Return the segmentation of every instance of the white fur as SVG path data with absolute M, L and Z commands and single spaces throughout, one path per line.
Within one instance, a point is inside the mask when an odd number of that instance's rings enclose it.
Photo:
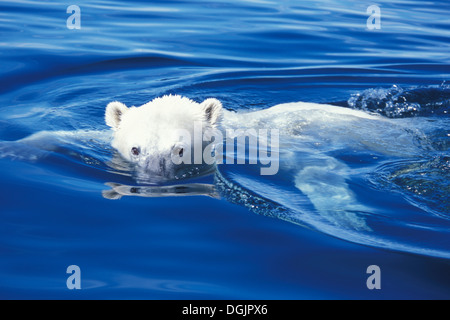
M 215 127 L 220 117 L 222 105 L 219 101 L 211 98 L 206 100 L 201 104 L 187 98 L 176 95 L 168 95 L 153 100 L 139 107 L 126 108 L 125 104 L 114 102 L 108 104 L 105 114 L 105 120 L 107 125 L 111 126 L 114 131 L 112 145 L 126 160 L 137 165 L 138 171 L 154 176 L 162 176 L 169 179 L 178 178 L 177 172 L 183 168 L 182 175 L 186 175 L 185 167 L 175 165 L 172 160 L 172 156 L 181 149 L 179 132 L 184 129 L 194 138 L 194 123 L 201 124 L 202 130 L 209 130 Z M 191 150 L 183 150 L 189 154 L 194 155 L 194 143 L 189 143 Z M 139 155 L 134 155 L 132 149 L 136 147 L 139 151 Z M 204 166 L 202 170 L 209 170 L 208 166 Z

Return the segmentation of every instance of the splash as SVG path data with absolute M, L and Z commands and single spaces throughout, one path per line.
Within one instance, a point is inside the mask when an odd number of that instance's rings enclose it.
M 347 102 L 350 108 L 374 112 L 392 118 L 399 118 L 421 116 L 429 116 L 433 115 L 442 116 L 448 116 L 450 107 L 450 86 L 444 83 L 439 86 L 434 87 L 430 86 L 424 87 L 404 89 L 394 84 L 391 88 L 373 88 L 365 90 L 360 93 L 353 94 Z

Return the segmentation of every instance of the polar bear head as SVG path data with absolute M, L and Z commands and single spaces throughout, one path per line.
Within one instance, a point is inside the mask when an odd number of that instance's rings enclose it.
M 138 179 L 158 182 L 189 177 L 213 171 L 214 164 L 194 161 L 195 147 L 203 149 L 212 142 L 204 138 L 206 133 L 216 130 L 220 120 L 222 105 L 217 99 L 211 98 L 206 100 L 199 104 L 187 98 L 176 95 L 170 95 L 157 98 L 139 107 L 128 107 L 123 103 L 116 101 L 109 103 L 106 108 L 105 117 L 106 124 L 113 129 L 112 147 L 116 149 L 123 158 L 135 166 Z M 196 132 L 200 127 L 201 133 Z

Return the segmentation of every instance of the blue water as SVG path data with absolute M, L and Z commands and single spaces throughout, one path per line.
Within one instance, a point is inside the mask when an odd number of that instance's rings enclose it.
M 193 181 L 217 185 L 222 198 L 199 196 L 150 198 L 126 196 L 114 201 L 101 196 L 108 182 L 137 185 L 131 173 L 113 169 L 109 163 L 114 151 L 95 137 L 81 144 L 70 144 L 36 157 L 18 144 L 0 156 L 1 191 L 0 196 L 0 298 L 229 299 L 450 299 L 450 153 L 450 85 L 450 5 L 448 1 L 377 1 L 381 11 L 381 29 L 368 30 L 366 9 L 372 2 L 356 1 L 136 1 L 81 1 L 73 2 L 21 1 L 0 2 L 0 141 L 16 141 L 43 130 L 105 130 L 104 107 L 113 99 L 137 106 L 164 94 L 181 94 L 199 102 L 208 97 L 220 99 L 226 109 L 238 111 L 260 110 L 282 103 L 297 101 L 333 104 L 380 114 L 384 117 L 407 124 L 423 150 L 420 156 L 403 158 L 337 148 L 327 153 L 348 166 L 352 173 L 347 182 L 361 204 L 371 209 L 361 215 L 371 230 L 358 231 L 329 221 L 314 224 L 314 210 L 303 195 L 293 188 L 288 173 L 262 178 L 246 165 L 222 166 L 218 175 L 199 178 Z M 82 290 L 69 290 L 66 285 L 68 265 L 80 266 Z M 66 8 L 73 3 L 81 8 L 81 29 L 68 29 Z M 381 289 L 368 290 L 366 268 L 377 264 L 381 271 Z

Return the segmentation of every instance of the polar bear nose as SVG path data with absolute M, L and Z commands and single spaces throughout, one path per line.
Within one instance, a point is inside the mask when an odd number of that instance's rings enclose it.
M 164 157 L 146 156 L 148 157 L 145 157 L 143 164 L 142 162 L 143 167 L 147 170 L 151 172 L 153 172 L 159 175 L 165 175 L 168 166 L 167 165 L 167 159 Z

